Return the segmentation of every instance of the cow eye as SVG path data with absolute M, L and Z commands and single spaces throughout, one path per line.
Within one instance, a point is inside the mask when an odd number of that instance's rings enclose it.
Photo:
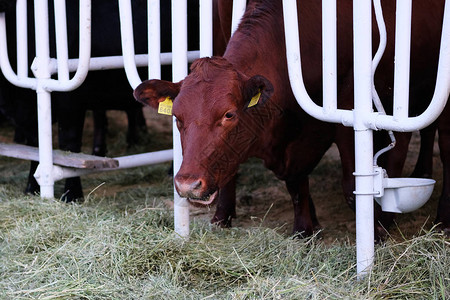
M 221 126 L 228 126 L 235 123 L 234 120 L 235 122 L 237 115 L 236 117 L 236 112 L 230 111 L 225 113 L 220 123 Z
M 231 112 L 227 112 L 225 115 L 226 120 L 227 119 L 231 119 L 235 117 L 235 113 Z

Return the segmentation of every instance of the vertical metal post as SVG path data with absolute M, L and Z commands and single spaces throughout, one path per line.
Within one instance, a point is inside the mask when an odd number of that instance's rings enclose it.
M 411 0 L 398 0 L 396 3 L 396 18 L 395 41 L 394 75 L 394 105 L 393 114 L 394 120 L 400 121 L 406 119 L 408 116 L 409 89 L 410 67 L 410 56 L 411 34 L 411 19 L 412 5 Z
M 17 0 L 16 7 L 16 32 L 17 54 L 17 76 L 20 78 L 26 78 L 28 75 L 28 44 L 27 37 L 28 39 L 27 20 L 27 4 L 26 0 Z
M 55 13 L 55 22 L 56 42 L 58 73 L 58 79 L 64 81 L 69 81 L 69 75 L 68 58 L 69 60 L 68 51 L 67 24 L 66 15 L 66 6 L 64 1 L 54 1 Z
M 246 0 L 233 0 L 232 18 L 232 22 L 231 35 L 235 32 L 245 11 L 246 7 Z
M 200 50 L 200 57 L 207 57 L 212 56 L 213 52 L 213 20 L 212 11 L 213 9 L 211 0 L 200 0 Z
M 354 95 L 355 99 L 354 114 L 355 148 L 356 218 L 357 269 L 357 273 L 360 278 L 370 271 L 373 263 L 374 255 L 374 233 L 373 174 L 373 133 L 364 123 L 365 119 L 372 113 L 372 96 L 371 92 L 372 82 L 371 78 L 372 68 L 371 0 L 359 0 L 353 2 L 354 40 Z
M 337 29 L 337 19 L 336 0 L 324 0 L 322 4 L 322 23 L 323 55 L 323 107 L 325 114 L 327 114 L 335 111 L 337 107 Z
M 49 36 L 49 28 L 48 5 L 47 0 L 35 0 L 35 23 L 36 33 L 35 31 L 36 39 L 36 57 L 34 63 L 34 74 L 37 79 L 37 89 L 38 121 L 39 157 L 39 180 L 41 197 L 46 198 L 54 198 L 53 164 L 52 151 L 52 130 L 51 107 L 51 99 L 50 92 L 43 87 L 45 80 L 50 78 L 49 61 L 50 63 Z
M 183 79 L 187 76 L 187 69 L 188 65 L 187 54 L 187 0 L 172 0 L 172 51 L 173 81 L 177 82 Z M 175 232 L 182 237 L 189 237 L 189 203 L 185 198 L 181 198 L 174 189 L 174 214 Z M 176 125 L 176 120 L 174 116 L 173 121 L 173 142 L 174 158 L 173 162 L 174 174 L 176 174 L 181 167 L 182 159 L 182 155 L 180 139 L 180 135 Z
M 148 3 L 148 69 L 148 75 L 150 79 L 161 79 L 161 58 L 160 51 L 161 53 L 160 36 L 160 0 L 149 0 Z

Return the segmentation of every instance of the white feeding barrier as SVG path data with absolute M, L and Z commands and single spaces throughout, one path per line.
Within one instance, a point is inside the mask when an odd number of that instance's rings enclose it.
M 39 166 L 35 176 L 40 186 L 41 198 L 54 198 L 54 182 L 62 179 L 96 172 L 134 167 L 174 160 L 174 173 L 178 171 L 182 161 L 180 140 L 177 127 L 173 126 L 173 149 L 114 158 L 119 167 L 99 169 L 82 169 L 53 164 L 51 105 L 51 91 L 69 91 L 75 89 L 82 84 L 89 70 L 100 70 L 124 68 L 128 79 L 133 89 L 142 82 L 138 74 L 137 67 L 149 66 L 148 78 L 161 79 L 161 65 L 172 64 L 174 82 L 185 78 L 188 71 L 188 63 L 199 57 L 211 56 L 213 51 L 212 0 L 199 0 L 200 24 L 200 40 L 199 51 L 187 51 L 187 0 L 172 0 L 172 41 L 173 49 L 171 53 L 160 53 L 160 0 L 148 0 L 148 55 L 135 55 L 133 33 L 133 18 L 130 0 L 118 0 L 120 15 L 123 56 L 99 57 L 91 58 L 91 0 L 80 0 L 79 59 L 68 59 L 68 49 L 65 1 L 54 0 L 57 58 L 50 57 L 48 0 L 34 0 L 35 11 L 36 53 L 32 66 L 34 77 L 28 77 L 28 64 L 27 0 L 17 0 L 16 6 L 17 32 L 17 70 L 14 72 L 8 57 L 5 13 L 0 13 L 0 67 L 6 79 L 16 86 L 35 90 L 37 94 L 38 113 L 39 155 L 38 153 Z M 181 237 L 189 236 L 189 204 L 174 191 L 174 200 L 175 230 Z M 245 10 L 246 0 L 235 0 L 233 15 L 233 28 L 237 27 L 238 21 Z M 9 149 L 6 145 L 2 145 L 0 155 L 7 155 L 18 158 L 28 159 L 32 156 Z M 69 72 L 76 72 L 73 77 L 69 79 Z M 50 78 L 52 74 L 57 74 L 57 79 Z M 29 153 L 29 148 L 24 149 Z
M 323 107 L 316 105 L 307 94 L 302 78 L 296 0 L 283 0 L 288 66 L 292 89 L 299 103 L 306 112 L 318 119 L 355 127 L 355 152 L 357 251 L 357 273 L 364 276 L 372 264 L 374 253 L 373 203 L 374 197 L 389 211 L 404 212 L 415 209 L 414 205 L 405 207 L 398 196 L 418 188 L 423 195 L 421 201 L 425 201 L 429 198 L 427 187 L 433 183 L 417 180 L 387 179 L 382 176 L 383 170 L 373 165 L 373 144 L 372 131 L 380 129 L 399 131 L 412 131 L 425 127 L 436 119 L 444 107 L 449 94 L 450 78 L 450 7 L 446 0 L 438 71 L 435 93 L 429 107 L 418 117 L 408 117 L 408 96 L 395 91 L 408 90 L 411 7 L 411 0 L 397 0 L 397 32 L 405 31 L 396 42 L 396 55 L 393 116 L 372 112 L 372 43 L 371 0 L 354 1 L 353 14 L 354 18 L 355 102 L 353 111 L 338 109 L 336 95 L 337 80 L 336 75 L 336 0 L 323 0 L 323 58 L 327 63 L 323 65 L 323 96 Z M 212 0 L 200 0 L 200 51 L 187 51 L 187 0 L 172 0 L 172 45 L 176 45 L 170 53 L 160 53 L 160 28 L 159 0 L 148 0 L 148 33 L 149 55 L 135 55 L 133 37 L 132 16 L 130 0 L 119 0 L 123 56 L 90 58 L 91 0 L 80 0 L 80 46 L 78 59 L 68 59 L 65 1 L 55 1 L 55 18 L 57 58 L 50 58 L 48 0 L 35 0 L 36 56 L 32 65 L 34 77 L 28 77 L 27 40 L 27 0 L 17 0 L 17 71 L 13 70 L 8 59 L 5 14 L 0 12 L 0 66 L 5 77 L 16 86 L 36 90 L 38 103 L 39 167 L 36 176 L 41 187 L 41 196 L 47 198 L 54 197 L 54 182 L 61 179 L 101 171 L 70 168 L 54 165 L 52 154 L 51 91 L 70 91 L 82 84 L 89 70 L 125 68 L 130 85 L 134 88 L 141 82 L 136 70 L 137 66 L 149 66 L 149 78 L 160 78 L 160 68 L 162 64 L 173 64 L 173 81 L 182 80 L 187 74 L 187 63 L 199 57 L 212 55 Z M 173 137 L 174 149 L 115 158 L 119 165 L 116 169 L 133 167 L 174 160 L 174 174 L 179 170 L 182 158 L 177 127 L 173 126 L 174 132 Z M 189 236 L 189 204 L 174 192 L 175 231 L 182 237 Z M 236 29 L 239 20 L 245 9 L 246 0 L 234 0 L 232 30 Z M 69 78 L 69 72 L 76 72 L 73 77 Z M 50 78 L 57 73 L 57 79 Z
M 213 52 L 213 32 L 212 15 L 213 5 L 211 0 L 200 0 L 200 42 L 198 54 L 194 52 L 187 51 L 187 0 L 172 0 L 172 45 L 177 45 L 172 47 L 172 60 L 173 82 L 177 82 L 184 79 L 188 74 L 187 62 L 192 61 L 191 57 L 202 57 L 211 56 Z M 134 43 L 132 40 L 132 21 L 130 0 L 119 0 L 120 8 L 122 43 L 126 73 L 131 85 L 134 89 L 142 82 L 137 73 L 134 57 Z M 148 36 L 149 46 L 149 54 L 148 58 L 149 72 L 149 78 L 160 78 L 159 68 L 151 67 L 160 65 L 159 59 L 163 57 L 158 55 L 159 43 L 159 13 L 159 0 L 148 0 L 149 14 L 148 18 L 149 30 Z M 174 216 L 175 232 L 186 239 L 189 235 L 189 204 L 187 200 L 179 196 L 174 188 Z M 180 137 L 176 124 L 176 119 L 173 117 L 173 150 L 174 174 L 176 174 L 181 167 L 182 159 Z M 233 2 L 232 31 L 236 29 L 239 21 L 245 10 L 246 0 L 236 0 Z
M 0 13 L 0 65 L 5 78 L 16 86 L 35 90 L 37 94 L 38 116 L 39 166 L 35 176 L 40 186 L 41 197 L 50 198 L 54 197 L 54 182 L 61 179 L 112 169 L 79 169 L 67 167 L 63 164 L 56 166 L 53 162 L 51 106 L 51 91 L 69 91 L 75 89 L 82 84 L 89 70 L 98 70 L 126 68 L 127 75 L 133 88 L 141 82 L 135 67 L 149 66 L 149 78 L 160 78 L 161 64 L 173 64 L 175 77 L 182 78 L 187 74 L 187 63 L 199 57 L 199 51 L 187 51 L 187 28 L 186 24 L 187 8 L 185 0 L 173 1 L 173 15 L 185 15 L 185 23 L 174 24 L 173 31 L 177 33 L 176 47 L 173 53 L 160 53 L 159 31 L 160 31 L 159 0 L 148 0 L 149 34 L 149 43 L 150 55 L 134 55 L 132 17 L 130 0 L 119 1 L 123 50 L 124 56 L 99 57 L 91 58 L 91 0 L 80 0 L 79 59 L 68 59 L 68 48 L 65 1 L 54 1 L 57 58 L 50 57 L 48 0 L 35 0 L 34 5 L 36 44 L 36 56 L 32 65 L 34 77 L 28 77 L 28 61 L 27 0 L 17 0 L 16 6 L 17 34 L 17 71 L 13 70 L 8 57 L 5 13 Z M 119 164 L 114 170 L 158 163 L 172 160 L 174 155 L 173 149 L 114 158 Z M 202 33 L 204 55 L 212 55 L 212 7 L 210 1 L 202 1 L 202 18 L 205 29 Z M 11 156 L 28 160 L 31 156 L 24 153 L 15 153 Z M 75 76 L 69 79 L 69 72 L 75 72 Z M 181 151 L 177 150 L 176 157 L 181 157 Z M 57 74 L 57 79 L 51 79 L 52 74 Z M 180 16 L 172 19 L 182 21 Z M 12 151 L 3 151 L 4 156 Z M 180 144 L 175 137 L 174 144 Z M 8 150 L 6 144 L 1 149 Z
M 357 271 L 360 278 L 369 272 L 374 260 L 374 195 L 378 197 L 384 211 L 408 212 L 421 206 L 431 195 L 433 180 L 384 178 L 382 169 L 373 165 L 373 130 L 414 131 L 425 127 L 433 122 L 443 110 L 450 93 L 450 3 L 446 0 L 445 7 L 438 70 L 434 95 L 428 108 L 418 117 L 408 117 L 408 103 L 411 30 L 411 0 L 398 0 L 396 7 L 396 40 L 395 49 L 394 112 L 392 116 L 373 112 L 372 106 L 373 86 L 372 51 L 372 0 L 361 0 L 353 1 L 354 71 L 354 110 L 337 109 L 337 39 L 336 0 L 322 0 L 323 64 L 323 107 L 316 105 L 309 96 L 305 88 L 302 75 L 299 39 L 298 22 L 296 0 L 283 0 L 283 6 L 288 66 L 291 85 L 297 101 L 306 112 L 315 118 L 328 122 L 340 123 L 354 128 L 355 146 L 356 221 Z M 416 203 L 409 205 L 404 201 L 412 198 L 402 198 L 412 193 L 420 195 Z M 379 13 L 381 9 L 378 1 L 374 1 Z

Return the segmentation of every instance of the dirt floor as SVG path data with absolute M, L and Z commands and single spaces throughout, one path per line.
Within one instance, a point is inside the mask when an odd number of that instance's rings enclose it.
M 341 171 L 339 155 L 335 145 L 327 153 L 311 176 L 310 181 L 310 188 L 318 219 L 322 228 L 320 235 L 323 240 L 328 243 L 338 240 L 354 241 L 356 232 L 355 225 L 355 214 L 346 203 L 341 190 Z M 273 184 L 261 187 L 253 191 L 246 191 L 238 190 L 237 220 L 232 225 L 237 226 L 253 226 L 261 224 L 268 227 L 277 228 L 286 233 L 290 233 L 293 225 L 293 213 L 291 200 L 283 183 L 273 177 Z M 427 229 L 431 228 L 436 213 L 437 203 L 442 184 L 442 168 L 437 147 L 435 147 L 434 156 L 435 168 L 433 178 L 437 181 L 431 199 L 420 209 L 407 214 L 397 214 L 395 224 L 390 228 L 389 232 L 394 238 L 411 237 L 419 233 L 422 227 Z M 417 156 L 419 137 L 415 133 L 410 147 L 411 149 L 404 171 L 405 178 L 412 172 Z
M 287 234 L 291 233 L 293 222 L 293 213 L 291 200 L 283 182 L 279 181 L 270 171 L 264 169 L 261 162 L 253 160 L 241 167 L 239 174 L 237 196 L 237 217 L 233 222 L 233 226 L 245 227 L 258 226 L 277 228 L 282 232 Z M 353 242 L 355 238 L 355 214 L 347 205 L 343 196 L 341 186 L 341 168 L 339 154 L 335 145 L 333 145 L 310 177 L 310 187 L 318 218 L 322 229 L 320 236 L 327 243 L 332 242 L 337 239 L 343 241 L 347 240 Z M 433 158 L 434 165 L 433 178 L 437 181 L 431 199 L 420 209 L 408 214 L 397 214 L 395 224 L 390 228 L 389 232 L 394 238 L 411 237 L 419 233 L 422 228 L 428 229 L 433 226 L 432 222 L 435 218 L 438 199 L 441 191 L 442 183 L 442 164 L 440 160 L 438 147 L 436 141 L 434 149 Z M 418 133 L 413 133 L 408 156 L 404 167 L 403 176 L 408 177 L 413 170 L 418 156 L 420 138 Z M 146 111 L 148 121 L 151 127 L 158 126 L 166 131 L 171 125 L 166 123 L 168 118 L 162 120 L 152 112 Z M 210 219 L 214 212 L 215 208 L 207 209 L 192 208 L 191 215 L 195 218 L 203 218 Z M 248 173 L 259 172 L 263 173 L 262 177 L 253 177 Z M 157 125 L 153 123 L 156 117 Z M 263 183 L 253 182 L 258 180 Z
M 258 226 L 277 228 L 281 232 L 288 234 L 292 231 L 293 214 L 291 201 L 283 182 L 279 181 L 268 171 L 263 168 L 262 163 L 256 160 L 252 160 L 241 168 L 238 182 L 237 199 L 237 217 L 233 222 L 233 226 L 243 227 Z M 319 165 L 311 176 L 310 187 L 318 218 L 322 229 L 320 236 L 327 243 L 337 240 L 353 242 L 355 237 L 355 219 L 353 211 L 346 205 L 341 188 L 341 171 L 339 155 L 334 145 L 326 154 Z M 397 216 L 395 225 L 390 229 L 390 233 L 397 238 L 411 237 L 418 233 L 422 227 L 430 229 L 436 213 L 437 201 L 441 190 L 442 166 L 440 161 L 438 148 L 435 144 L 433 178 L 437 180 L 432 198 L 420 209 L 414 212 Z M 144 144 L 134 149 L 137 153 L 148 151 L 165 149 L 171 146 L 171 118 L 159 115 L 149 109 L 145 109 L 148 130 L 147 137 L 144 137 Z M 116 111 L 108 111 L 109 125 L 108 144 L 113 156 L 119 156 L 130 152 L 126 148 L 125 138 L 126 132 L 126 116 L 124 112 Z M 410 147 L 410 152 L 405 167 L 404 174 L 405 178 L 412 172 L 418 152 L 419 135 L 414 134 Z M 90 153 L 92 136 L 92 121 L 88 113 L 85 129 L 83 152 Z M 202 209 L 194 208 L 190 211 L 193 218 L 210 219 L 215 209 Z M 1 131 L 0 141 L 12 142 L 12 127 L 7 126 Z M 112 194 L 122 189 L 133 189 L 133 186 L 109 186 L 106 193 Z M 165 204 L 171 208 L 173 203 L 168 199 Z M 85 195 L 92 191 L 86 190 Z

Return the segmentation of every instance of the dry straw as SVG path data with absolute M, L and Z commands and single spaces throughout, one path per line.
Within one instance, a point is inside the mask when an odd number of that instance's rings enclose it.
M 55 200 L 43 200 L 38 197 L 22 197 L 17 189 L 11 186 L 1 186 L 0 191 L 0 298 L 7 299 L 325 299 L 393 299 L 450 299 L 450 242 L 439 233 L 423 231 L 416 237 L 399 241 L 389 239 L 385 244 L 377 246 L 374 269 L 366 279 L 358 282 L 355 278 L 355 246 L 348 242 L 337 242 L 331 245 L 323 243 L 318 235 L 304 240 L 294 239 L 262 226 L 244 229 L 235 228 L 226 230 L 218 229 L 201 220 L 193 221 L 191 240 L 184 241 L 173 232 L 172 213 L 153 197 L 123 204 L 127 198 L 126 193 L 120 197 L 108 198 L 91 195 L 87 203 L 66 205 Z M 111 205 L 121 201 L 123 205 Z

